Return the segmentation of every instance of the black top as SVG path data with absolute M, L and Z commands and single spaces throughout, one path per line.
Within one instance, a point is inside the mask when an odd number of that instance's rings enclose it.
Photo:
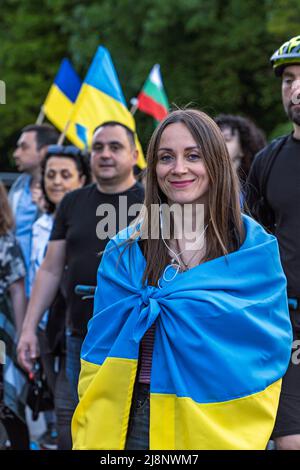
M 278 239 L 281 256 L 282 265 L 288 280 L 288 294 L 292 297 L 300 297 L 300 140 L 293 139 L 292 134 L 280 151 L 275 161 L 267 183 L 266 194 L 267 200 L 275 215 L 275 234 Z
M 110 238 L 129 224 L 135 217 L 134 215 L 128 216 L 128 210 L 134 204 L 143 203 L 144 195 L 144 189 L 140 183 L 136 183 L 132 188 L 124 192 L 116 194 L 109 194 L 100 192 L 94 183 L 85 187 L 67 194 L 62 201 L 58 209 L 50 239 L 51 241 L 60 240 L 66 240 L 66 263 L 67 267 L 66 276 L 67 311 L 67 327 L 73 334 L 82 336 L 86 334 L 87 324 L 93 313 L 93 301 L 89 299 L 83 300 L 73 292 L 76 284 L 96 285 L 97 270 L 100 260 L 99 253 L 103 251 Z
M 257 154 L 249 174 L 247 184 L 246 201 L 250 214 L 278 237 L 282 264 L 287 278 L 289 297 L 300 297 L 300 171 L 300 140 L 293 139 L 292 134 L 275 140 Z

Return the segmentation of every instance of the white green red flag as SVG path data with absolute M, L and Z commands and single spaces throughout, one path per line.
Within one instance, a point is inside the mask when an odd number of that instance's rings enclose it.
M 157 121 L 161 121 L 168 113 L 169 105 L 167 97 L 163 86 L 162 79 L 160 71 L 160 64 L 155 64 L 152 69 L 142 89 L 137 98 L 138 100 L 137 108 L 141 111 L 154 117 Z

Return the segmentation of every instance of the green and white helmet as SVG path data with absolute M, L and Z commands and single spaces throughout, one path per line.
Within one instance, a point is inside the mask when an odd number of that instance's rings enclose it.
M 299 64 L 300 66 L 300 35 L 297 36 L 284 43 L 275 53 L 274 53 L 270 59 L 272 65 L 275 73 L 277 76 L 281 76 L 284 68 L 288 65 Z

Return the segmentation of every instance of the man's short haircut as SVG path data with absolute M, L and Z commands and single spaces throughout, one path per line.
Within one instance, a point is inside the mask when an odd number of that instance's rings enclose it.
M 36 142 L 37 148 L 39 151 L 42 147 L 54 144 L 56 144 L 58 140 L 59 136 L 59 134 L 56 129 L 52 126 L 48 124 L 40 124 L 42 125 L 35 124 L 31 124 L 33 125 L 28 125 L 24 127 L 21 131 L 21 133 L 30 132 L 35 132 L 36 134 Z
M 127 126 L 117 121 L 107 121 L 99 125 L 94 129 L 93 134 L 94 135 L 97 131 L 98 129 L 109 126 L 115 127 L 113 126 L 120 126 L 124 128 L 127 134 L 129 141 L 131 147 L 135 148 L 135 133 Z

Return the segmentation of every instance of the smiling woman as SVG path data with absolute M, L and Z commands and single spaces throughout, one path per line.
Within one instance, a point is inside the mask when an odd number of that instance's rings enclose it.
M 187 203 L 207 203 L 209 184 L 209 180 L 208 176 L 200 148 L 187 127 L 182 123 L 178 122 L 168 126 L 162 136 L 158 152 L 158 159 L 156 169 L 158 183 L 163 193 L 167 196 L 169 204 L 173 202 L 182 204 Z
M 42 164 L 42 179 L 41 184 L 42 190 L 46 203 L 46 209 L 48 213 L 53 213 L 65 194 L 73 190 L 77 189 L 90 182 L 90 173 L 89 164 L 87 156 L 74 146 L 66 146 L 52 145 L 48 147 L 46 156 Z
M 177 203 L 186 207 L 190 204 L 196 209 L 192 213 L 197 213 L 197 205 L 203 205 L 205 216 L 204 223 L 202 229 L 207 225 L 205 241 L 205 249 L 197 259 L 198 263 L 210 260 L 233 251 L 239 247 L 243 239 L 243 230 L 239 200 L 239 183 L 236 173 L 233 168 L 221 131 L 211 118 L 204 113 L 194 110 L 179 110 L 170 114 L 155 131 L 149 143 L 147 159 L 148 163 L 146 184 L 145 207 L 149 217 L 153 217 L 153 207 L 162 203 L 170 204 Z M 144 242 L 144 248 L 147 265 L 144 276 L 151 283 L 156 284 L 169 260 L 170 253 L 161 239 L 152 239 L 150 231 Z M 181 263 L 185 264 L 194 253 L 190 253 L 185 250 L 186 240 L 183 236 L 182 240 L 170 240 L 171 250 L 177 252 L 182 252 Z M 197 261 L 193 256 L 193 267 Z M 153 253 L 157 253 L 157 257 L 153 257 Z M 151 227 L 149 223 L 148 232 Z
M 291 338 L 284 275 L 281 267 L 276 239 L 251 219 L 241 214 L 239 202 L 239 187 L 221 131 L 211 118 L 199 111 L 186 109 L 172 112 L 157 127 L 149 143 L 145 210 L 133 225 L 121 232 L 107 245 L 98 270 L 98 284 L 94 301 L 94 313 L 81 352 L 82 364 L 79 385 L 80 401 L 73 418 L 72 428 L 74 449 L 264 449 L 272 431 L 278 403 L 282 377 L 289 359 Z M 162 205 L 171 207 L 175 202 L 179 207 L 204 205 L 204 226 L 196 232 L 197 238 L 204 238 L 203 247 L 191 250 L 187 248 L 188 235 L 184 229 L 181 238 L 175 239 L 172 229 L 168 240 L 164 235 L 165 218 Z M 159 225 L 159 238 L 151 239 L 152 223 Z M 196 210 L 189 213 L 192 220 Z M 175 215 L 172 224 L 178 222 Z

